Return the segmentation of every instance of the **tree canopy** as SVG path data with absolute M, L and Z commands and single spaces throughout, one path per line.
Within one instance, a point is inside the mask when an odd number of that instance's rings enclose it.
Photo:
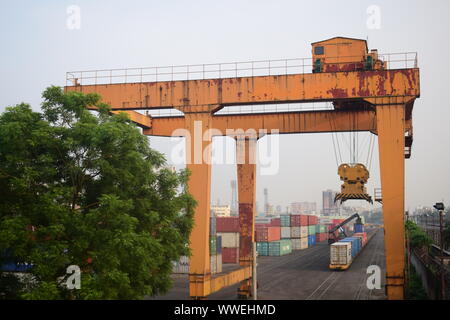
M 9 274 L 1 272 L 0 284 L 4 297 L 31 299 L 142 299 L 145 295 L 163 294 L 170 286 L 171 261 L 189 253 L 188 240 L 193 224 L 193 209 L 196 203 L 187 191 L 188 171 L 173 171 L 167 166 L 163 155 L 150 148 L 148 140 L 124 113 L 110 115 L 108 106 L 100 102 L 100 95 L 74 92 L 64 93 L 60 87 L 50 87 L 43 92 L 42 112 L 35 112 L 25 103 L 8 108 L 0 117 L 0 265 L 8 262 L 33 264 L 28 276 L 18 282 Z M 65 287 L 66 269 L 71 264 L 81 268 L 81 290 L 69 290 Z M 98 112 L 87 111 L 88 106 L 97 108 Z

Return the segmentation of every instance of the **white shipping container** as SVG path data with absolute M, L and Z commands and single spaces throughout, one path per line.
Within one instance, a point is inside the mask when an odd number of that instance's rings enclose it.
M 216 257 L 216 273 L 221 273 L 222 271 L 222 254 L 218 254 L 214 257 Z
M 281 227 L 281 238 L 283 239 L 287 239 L 291 238 L 291 228 L 289 227 Z
M 308 236 L 308 227 L 304 226 L 300 226 L 302 227 L 290 227 L 291 231 L 291 238 L 303 238 Z
M 239 246 L 239 233 L 217 233 L 217 236 L 222 236 L 222 248 L 238 248 Z
M 292 250 L 300 250 L 301 248 L 301 239 L 297 238 L 293 239 L 291 239 L 292 246 Z
M 301 238 L 301 231 L 300 227 L 290 227 L 291 233 L 291 237 L 292 239 L 297 238 Z
M 217 259 L 216 255 L 212 255 L 211 257 L 210 255 L 210 268 L 211 274 L 213 274 L 217 273 Z
M 330 264 L 335 265 L 345 265 L 350 264 L 351 260 L 351 243 L 349 242 L 335 242 L 337 243 L 333 243 L 330 247 Z
M 300 249 L 307 249 L 308 247 L 308 237 L 304 237 L 300 238 Z
M 306 226 L 301 226 L 300 229 L 300 238 L 304 238 L 306 237 L 307 239 L 308 235 L 308 227 Z

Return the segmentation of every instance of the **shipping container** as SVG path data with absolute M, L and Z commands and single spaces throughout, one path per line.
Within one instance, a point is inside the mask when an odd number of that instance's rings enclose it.
M 291 240 L 283 239 L 285 240 L 281 240 L 268 243 L 269 247 L 268 254 L 269 252 L 269 256 L 280 256 L 288 254 L 292 252 L 292 245 Z
M 239 232 L 239 217 L 216 217 L 216 229 L 217 233 L 230 232 Z
M 351 243 L 347 242 L 337 242 L 330 245 L 330 265 L 335 265 L 348 266 L 351 262 L 352 258 L 352 254 Z
M 304 226 L 300 227 L 291 227 L 291 238 L 300 238 L 307 237 L 308 235 L 308 228 L 307 226 Z
M 308 216 L 306 215 L 291 215 L 291 222 L 290 220 L 291 227 L 307 226 L 308 224 Z
M 307 249 L 309 247 L 308 244 L 308 238 L 307 236 L 305 237 L 300 238 L 301 242 L 301 249 Z
M 216 236 L 210 236 L 210 242 L 209 246 L 210 250 L 210 255 L 215 255 L 217 252 L 217 245 Z
M 222 252 L 222 237 L 221 235 L 217 235 L 216 240 L 216 250 L 217 254 L 221 254 Z
M 315 234 L 313 235 L 309 235 L 308 238 L 308 247 L 310 247 L 316 244 L 316 238 Z
M 222 248 L 222 263 L 227 264 L 236 264 L 238 263 L 239 255 L 239 248 Z
M 239 240 L 240 234 L 235 232 L 231 233 L 232 232 L 226 232 L 222 233 L 216 233 L 218 234 L 216 235 L 221 237 L 221 240 L 222 248 L 238 248 L 239 246 Z
M 276 241 L 280 240 L 281 232 L 280 227 L 260 227 L 256 228 L 256 235 L 255 233 L 256 242 L 269 242 Z
M 362 241 L 362 245 L 365 246 L 367 243 L 367 233 L 363 232 L 364 233 L 355 233 L 351 236 L 356 237 L 361 237 Z
M 326 233 L 328 230 L 327 226 L 323 224 L 318 224 L 317 227 L 317 233 Z
M 222 254 L 217 254 L 216 257 L 216 271 L 217 273 L 221 273 L 223 271 L 222 264 Z
M 308 215 L 307 218 L 308 216 L 307 223 L 309 225 L 314 225 L 318 224 L 318 217 L 314 215 Z
M 361 239 L 357 237 L 348 237 L 343 239 L 342 239 L 338 242 L 347 242 L 351 243 L 351 246 L 352 258 L 355 258 L 356 256 L 359 252 L 361 248 Z
M 272 218 L 269 225 L 275 227 L 280 227 L 281 225 L 281 223 L 280 218 Z
M 309 226 L 308 227 L 308 235 L 315 235 L 316 233 L 316 227 L 315 225 L 311 225 Z
M 280 215 L 280 226 L 283 227 L 290 227 L 291 225 L 291 216 L 289 215 Z
M 291 237 L 291 228 L 289 227 L 282 227 L 280 228 L 281 232 L 280 230 L 281 236 L 280 234 L 281 239 L 290 239 Z
M 316 243 L 323 242 L 327 240 L 328 240 L 328 234 L 326 233 L 317 233 L 316 236 Z
M 268 249 L 269 245 L 268 242 L 257 242 L 256 247 L 257 247 L 257 251 L 259 256 L 268 256 Z
M 216 227 L 216 223 L 217 221 L 215 216 L 214 216 L 210 218 L 210 235 L 216 235 L 217 231 Z
M 215 255 L 211 255 L 210 258 L 210 268 L 211 274 L 213 274 L 217 273 L 217 256 Z

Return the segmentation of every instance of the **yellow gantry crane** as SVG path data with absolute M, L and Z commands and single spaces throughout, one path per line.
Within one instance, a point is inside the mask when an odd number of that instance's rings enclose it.
M 98 92 L 105 103 L 109 104 L 114 112 L 126 112 L 132 120 L 142 127 L 145 135 L 186 137 L 186 163 L 191 172 L 188 189 L 198 203 L 195 213 L 195 225 L 190 237 L 192 255 L 190 259 L 189 289 L 191 298 L 202 299 L 224 287 L 240 282 L 239 295 L 249 297 L 251 293 L 256 189 L 256 164 L 247 159 L 256 159 L 256 141 L 264 134 L 324 133 L 335 132 L 368 131 L 378 136 L 385 234 L 386 272 L 386 286 L 389 299 L 403 299 L 405 242 L 404 225 L 404 163 L 406 146 L 409 157 L 412 140 L 412 111 L 415 99 L 420 96 L 419 72 L 416 57 L 410 54 L 395 56 L 381 55 L 375 50 L 369 51 L 365 40 L 342 37 L 312 43 L 312 58 L 210 65 L 176 66 L 115 70 L 98 70 L 67 73 L 68 84 L 64 90 L 88 93 Z M 212 136 L 232 136 L 237 142 L 237 156 L 246 159 L 237 164 L 240 231 L 239 258 L 241 269 L 213 276 L 210 271 L 209 242 L 211 167 L 210 157 Z M 228 106 L 314 102 L 333 102 L 334 110 L 235 114 L 217 115 L 216 112 Z M 177 116 L 151 117 L 136 110 L 176 109 L 181 113 Z M 262 75 L 262 63 L 267 71 Z M 348 178 L 346 188 L 353 181 Z M 405 133 L 410 133 L 405 144 Z

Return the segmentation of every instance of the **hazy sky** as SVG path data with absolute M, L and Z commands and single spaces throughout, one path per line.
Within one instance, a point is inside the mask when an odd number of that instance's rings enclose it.
M 450 1 L 296 1 L 210 1 L 97 1 L 57 0 L 23 1 L 17 0 L 0 2 L 0 91 L 0 112 L 7 106 L 28 101 L 36 111 L 40 108 L 41 92 L 49 85 L 65 85 L 65 72 L 75 70 L 223 62 L 303 57 L 310 57 L 310 43 L 336 36 L 344 36 L 369 39 L 369 48 L 376 48 L 382 53 L 418 51 L 421 76 L 421 98 L 416 101 L 413 114 L 414 140 L 412 158 L 406 161 L 406 208 L 421 205 L 430 205 L 439 200 L 450 201 L 450 160 L 450 104 L 445 99 L 450 71 L 448 33 L 450 29 Z M 331 134 L 308 134 L 304 135 L 285 135 L 280 138 L 280 169 L 277 175 L 258 176 L 258 201 L 262 206 L 264 186 L 268 188 L 270 202 L 284 206 L 294 201 L 316 201 L 321 205 L 321 191 L 328 188 L 339 190 L 340 184 L 333 149 Z M 215 165 L 213 171 L 212 201 L 219 198 L 224 202 L 230 199 L 230 179 L 235 178 L 235 165 Z M 67 8 L 76 4 L 81 10 L 81 29 L 70 30 L 67 26 Z M 367 28 L 368 8 L 376 4 L 381 10 L 380 29 Z M 373 194 L 373 188 L 380 186 L 378 156 L 375 148 L 368 189 Z M 169 153 L 174 144 L 166 138 L 150 138 L 151 145 L 162 152 Z M 367 135 L 360 134 L 361 150 Z

